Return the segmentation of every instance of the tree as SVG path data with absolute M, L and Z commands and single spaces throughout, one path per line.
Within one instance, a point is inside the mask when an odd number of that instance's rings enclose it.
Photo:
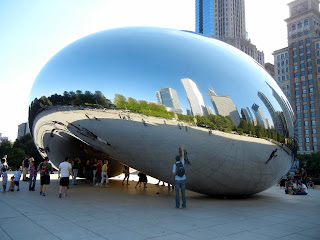
M 248 133 L 248 128 L 249 130 L 248 123 L 243 119 L 241 119 L 240 122 L 239 126 L 237 126 L 243 130 L 243 132 Z
M 115 104 L 117 108 L 121 109 L 125 109 L 126 107 L 127 102 L 126 98 L 122 95 L 118 94 L 115 94 L 114 100 L 114 104 Z

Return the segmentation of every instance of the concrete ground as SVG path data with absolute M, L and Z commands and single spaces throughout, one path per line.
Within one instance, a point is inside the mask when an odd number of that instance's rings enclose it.
M 0 215 L 0 239 L 78 239 L 128 239 L 132 240 L 139 239 L 221 239 L 304 239 L 320 239 L 320 190 L 311 188 L 307 196 L 284 195 L 284 190 L 275 186 L 263 192 L 247 198 L 235 199 L 214 198 L 193 192 L 187 191 L 187 209 L 175 209 L 174 192 L 165 186 L 155 186 L 156 180 L 150 178 L 146 189 L 142 188 L 135 188 L 135 182 L 131 181 L 129 186 L 121 184 L 121 176 L 110 181 L 110 188 L 94 187 L 79 180 L 77 186 L 71 186 L 66 197 L 59 200 L 57 174 L 53 174 L 51 183 L 45 197 L 39 195 L 39 180 L 36 184 L 36 192 L 28 192 L 28 183 L 20 181 L 20 192 L 10 192 L 0 195 L 1 210 Z M 136 174 L 130 174 L 131 180 L 137 180 Z

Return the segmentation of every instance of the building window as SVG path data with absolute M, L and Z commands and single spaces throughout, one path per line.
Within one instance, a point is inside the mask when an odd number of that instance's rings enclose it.
M 301 135 L 302 133 L 302 131 L 300 130 L 298 130 L 298 135 Z
M 300 66 L 301 69 L 304 69 L 305 68 L 305 64 L 303 62 Z
M 314 104 L 310 104 L 310 108 L 313 109 L 315 108 L 315 105 Z
M 294 73 L 294 77 L 297 78 L 298 78 L 298 73 Z
M 317 138 L 315 136 L 313 139 L 314 144 L 315 143 L 317 142 Z
M 302 48 L 300 48 L 299 51 L 300 53 L 304 53 L 304 49 Z
M 312 66 L 312 62 L 308 62 L 307 64 L 309 68 L 310 67 Z
M 304 126 L 309 126 L 308 121 L 304 121 Z
M 314 101 L 314 96 L 312 96 L 314 95 L 310 96 L 310 101 Z
M 293 50 L 293 54 L 294 56 L 297 55 L 297 51 L 295 50 Z
M 314 150 L 317 151 L 318 149 L 318 147 L 316 146 L 314 146 Z
M 286 51 L 285 55 L 286 59 L 288 57 L 288 53 Z M 287 61 L 288 61 L 288 60 L 287 59 Z
M 312 73 L 312 69 L 309 69 L 308 71 L 308 75 L 311 75 Z
M 290 76 L 288 75 L 286 75 L 287 80 L 291 79 L 290 78 Z
M 299 146 L 299 151 L 302 151 L 303 150 L 302 146 Z
M 282 72 L 283 73 L 285 73 L 285 69 L 283 67 Z
M 305 71 L 302 71 L 301 74 L 301 76 L 305 76 Z
M 306 86 L 306 81 L 302 81 L 302 86 Z
M 300 103 L 300 99 L 298 97 L 296 100 L 296 103 Z
M 307 110 L 308 108 L 308 106 L 307 105 L 303 105 L 303 110 Z
M 297 69 L 298 71 L 298 66 L 296 64 L 294 67 L 295 72 Z
M 296 94 L 298 97 L 299 93 L 299 90 L 296 90 Z
M 297 108 L 297 111 L 300 111 L 301 110 L 300 106 L 295 107 Z
M 299 143 L 302 143 L 302 138 L 298 138 Z
M 309 46 L 307 46 L 307 52 L 310 52 L 311 51 L 311 47 Z
M 320 47 L 320 43 L 316 43 L 316 49 L 319 49 Z
M 307 128 L 305 131 L 306 136 L 307 135 L 309 134 L 309 130 Z
M 279 76 L 278 79 L 279 83 L 281 80 L 281 78 Z
M 311 54 L 307 54 L 307 59 L 311 59 Z
M 302 40 L 300 41 L 299 42 L 299 46 L 303 46 L 303 40 Z
M 286 71 L 287 72 L 289 72 L 289 68 L 287 66 Z
M 306 44 L 309 44 L 310 43 L 310 39 L 308 37 L 306 40 Z
M 313 80 L 311 78 L 309 81 L 309 85 L 313 85 Z
M 302 28 L 302 22 L 299 21 L 297 25 L 298 28 Z
M 294 58 L 294 63 L 298 62 L 297 61 L 297 58 Z
M 315 117 L 315 112 L 311 112 L 311 117 Z
M 298 127 L 301 127 L 301 122 L 299 121 L 298 123 Z
M 306 151 L 310 151 L 310 146 L 306 146 Z
M 313 88 L 309 88 L 309 92 L 312 93 L 313 93 Z
M 299 87 L 299 83 L 295 83 L 295 86 L 296 88 Z
M 282 80 L 284 81 L 285 80 L 285 76 L 282 76 Z
M 304 61 L 304 56 L 300 56 L 300 61 Z
M 304 113 L 304 118 L 308 119 L 306 118 L 308 118 L 308 113 Z
M 297 119 L 301 119 L 301 114 L 297 114 Z
M 315 126 L 316 125 L 316 121 L 314 119 L 312 122 L 312 126 Z
M 303 97 L 303 102 L 307 102 L 307 97 Z
M 312 129 L 312 133 L 315 134 L 317 133 L 317 130 L 316 129 Z
M 296 30 L 296 25 L 294 24 L 293 23 L 291 29 L 292 27 L 292 31 Z
M 296 48 L 296 43 L 293 43 L 292 46 L 294 48 Z
M 278 67 L 280 67 L 280 62 L 278 62 Z
M 286 59 L 286 65 L 290 64 L 289 63 L 288 59 L 287 61 Z

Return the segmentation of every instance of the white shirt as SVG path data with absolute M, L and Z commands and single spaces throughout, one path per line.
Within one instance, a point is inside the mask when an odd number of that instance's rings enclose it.
M 65 177 L 69 177 L 70 173 L 70 169 L 72 169 L 72 165 L 68 162 L 62 162 L 61 164 L 60 162 L 59 168 L 60 172 L 60 176 L 61 178 Z
M 298 185 L 298 190 L 301 191 L 302 191 L 303 188 L 305 192 L 308 193 L 308 190 L 305 184 L 302 183 L 302 185 Z

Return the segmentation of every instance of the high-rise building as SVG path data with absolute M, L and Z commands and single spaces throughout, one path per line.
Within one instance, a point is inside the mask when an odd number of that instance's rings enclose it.
M 26 123 L 23 123 L 19 125 L 18 126 L 18 132 L 17 137 L 18 139 L 23 136 L 24 136 L 29 133 L 29 131 L 28 122 L 24 122 Z
M 298 134 L 297 139 L 299 152 L 307 152 L 318 151 L 320 148 L 320 94 L 320 23 L 319 0 L 296 0 L 289 3 L 289 18 L 286 19 L 287 25 L 287 33 L 288 47 L 278 50 L 273 53 L 275 60 L 275 64 L 277 67 L 276 61 L 281 61 L 281 51 L 288 50 L 289 68 L 289 81 L 282 83 L 283 78 L 281 64 L 280 65 L 280 71 L 275 71 L 275 79 L 281 87 L 287 85 L 286 89 L 281 88 L 289 99 L 295 113 L 297 122 L 296 126 Z M 283 113 L 286 118 L 286 112 Z
M 155 94 L 156 94 L 157 101 L 159 104 L 163 104 L 167 109 L 169 111 L 182 114 L 183 112 L 183 110 L 181 109 L 177 93 L 175 90 L 169 87 L 165 87 L 160 89 L 160 93 L 158 90 Z
M 229 96 L 221 95 L 217 95 L 214 91 L 213 89 L 209 89 L 208 92 L 209 97 L 213 105 L 214 110 L 217 115 L 226 116 L 230 117 L 233 122 L 234 125 L 237 126 L 240 124 L 240 117 L 237 109 L 234 104 L 232 100 Z
M 290 97 L 290 81 L 289 62 L 289 58 L 288 47 L 277 50 L 273 53 L 274 57 L 274 78 L 277 82 L 279 86 L 288 98 Z
M 279 133 L 283 136 L 287 136 L 287 132 L 285 128 L 284 129 L 284 124 L 279 114 L 279 112 L 275 111 L 275 110 L 273 106 L 269 100 L 262 92 L 258 92 L 258 95 L 266 107 L 272 119 L 274 126 L 274 130 L 278 133 Z M 268 123 L 271 127 L 271 122 L 270 124 Z M 269 122 L 271 121 L 268 118 Z M 269 129 L 271 129 L 270 127 Z
M 268 125 L 265 117 L 259 105 L 258 105 L 254 103 L 252 106 L 252 109 L 256 118 L 258 124 L 265 128 L 266 130 L 268 127 Z
M 263 66 L 264 66 L 264 53 L 258 50 L 257 50 L 256 46 L 252 44 L 250 40 L 248 39 L 245 24 L 245 4 L 244 0 L 195 0 L 195 6 L 196 14 L 195 12 L 196 24 L 196 32 L 211 37 L 221 40 L 239 49 L 247 54 L 253 58 Z
M 187 98 L 189 102 L 192 114 L 194 116 L 198 115 L 201 116 L 205 115 L 208 116 L 207 110 L 204 102 L 203 97 L 198 88 L 195 82 L 188 78 L 183 78 L 185 79 L 181 79 L 181 81 L 184 87 L 187 94 Z

